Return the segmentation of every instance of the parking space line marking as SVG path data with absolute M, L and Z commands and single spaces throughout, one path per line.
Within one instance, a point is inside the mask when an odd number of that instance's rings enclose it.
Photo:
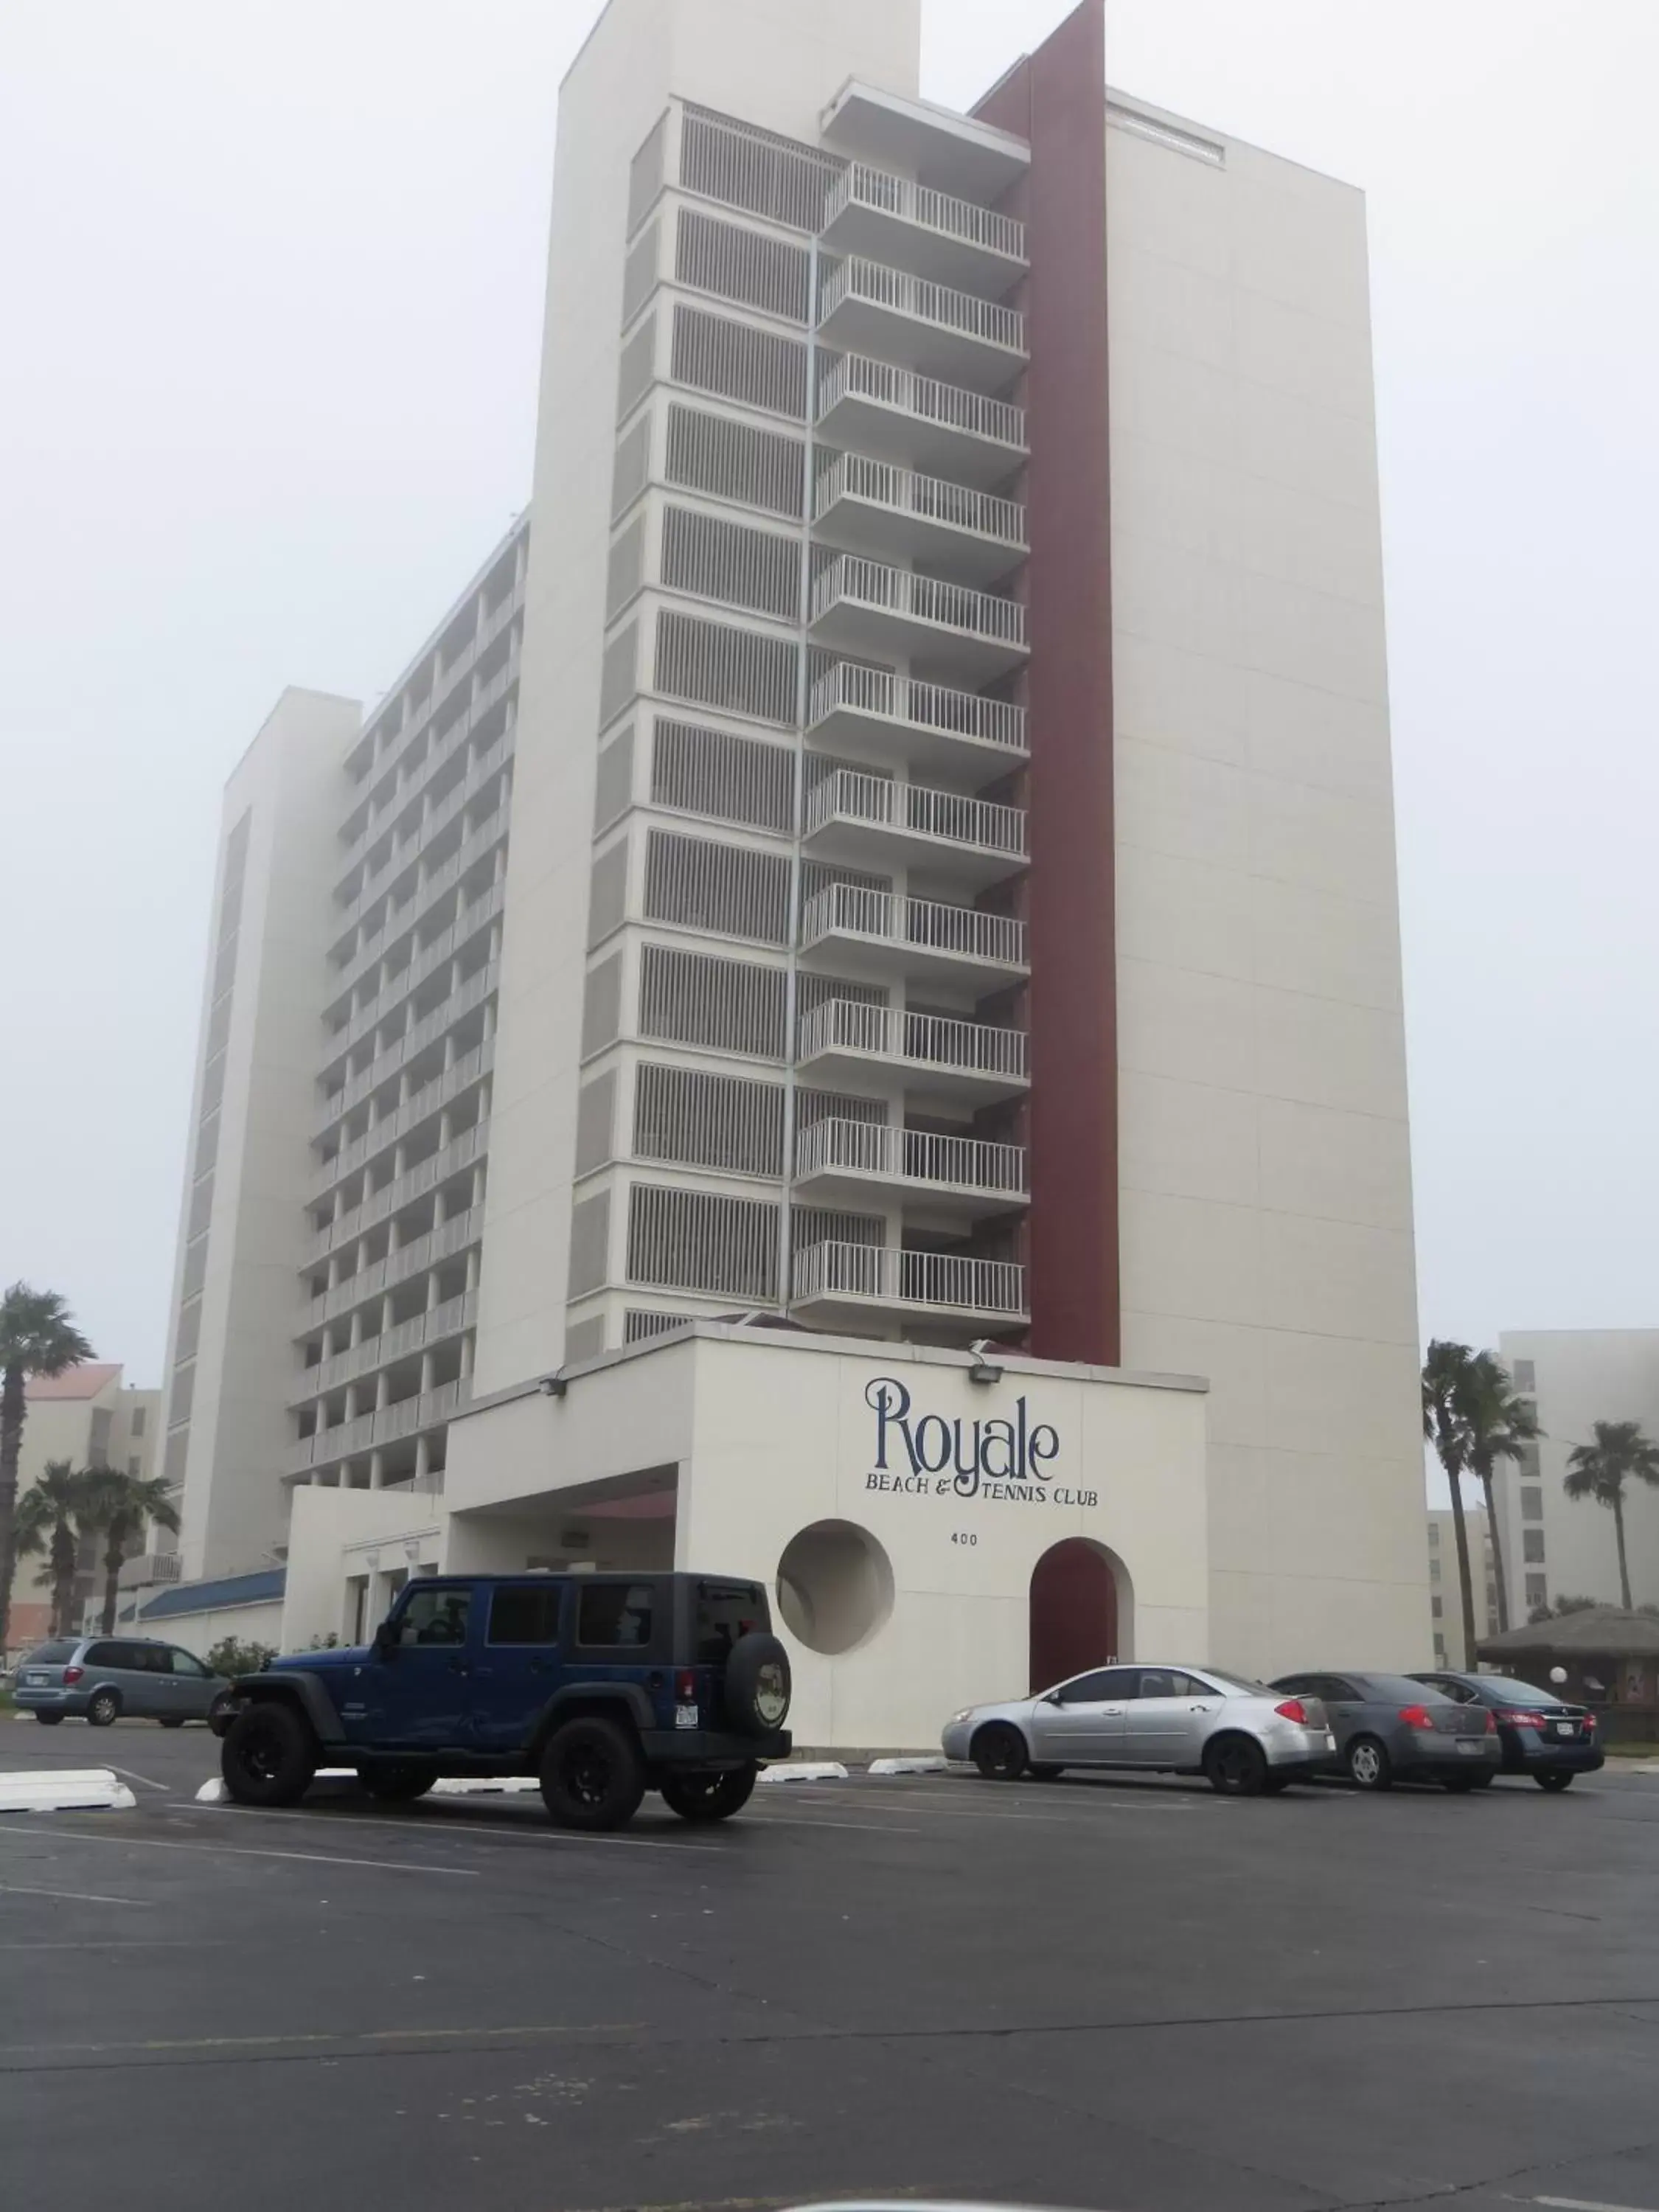
M 332 1814 L 278 1808 L 241 1808 L 234 1805 L 198 1806 L 193 1804 L 167 1808 L 174 1817 L 216 1819 L 229 1815 L 260 1820 L 280 1819 L 307 1821 L 315 1829 L 325 1820 L 344 1827 L 374 1827 L 394 1831 L 408 1838 L 448 1841 L 456 1838 L 483 1844 L 508 1844 L 542 1846 L 556 1844 L 705 1853 L 718 1851 L 720 1846 L 600 1832 L 586 1834 L 559 1830 L 485 1825 L 465 1817 L 453 1820 L 443 1814 L 436 1820 L 388 1820 L 355 1813 Z
M 0 2045 L 0 2058 L 40 2052 L 107 2056 L 125 2052 L 168 2052 L 316 2046 L 319 2045 L 352 2045 L 428 2040 L 483 2040 L 511 2037 L 554 2038 L 599 2034 L 639 2034 L 649 2024 L 635 2021 L 557 2025 L 527 2024 L 498 2027 L 406 2027 L 377 2030 L 295 2033 L 100 2043 L 37 2043 Z
M 1556 2209 L 1556 2212 L 1644 2212 L 1643 2208 L 1614 2206 L 1589 2200 L 1580 2200 L 1549 2196 L 1540 2196 L 1532 2200 L 1535 2204 Z
M 764 1826 L 783 1825 L 816 1830 L 822 1829 L 846 1830 L 869 1834 L 921 1836 L 924 1832 L 921 1829 L 898 1826 L 894 1823 L 862 1823 L 821 1819 L 798 1819 L 768 1812 L 764 1816 Z
M 117 1765 L 111 1770 L 126 1779 L 138 1782 L 163 1794 L 173 1795 L 172 1786 Z
M 65 1840 L 115 1845 L 125 1848 L 159 1848 L 222 1855 L 233 1855 L 470 1879 L 480 1879 L 477 1870 L 442 1866 L 422 1862 L 398 1862 L 350 1857 L 337 1854 L 302 1852 L 160 1838 L 97 1834 L 88 1831 L 58 1831 L 30 1824 L 28 1837 L 49 1836 Z M 10 1832 L 0 1830 L 0 1837 Z
M 88 1893 L 66 1892 L 52 1889 L 0 1882 L 0 1894 L 18 1894 L 33 1897 L 60 1899 L 65 1901 L 88 1902 L 130 1906 L 143 1905 L 143 1900 Z

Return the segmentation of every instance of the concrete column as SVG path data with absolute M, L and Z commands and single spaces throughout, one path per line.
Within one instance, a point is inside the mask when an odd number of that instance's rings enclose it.
M 470 1293 L 477 1290 L 478 1282 L 478 1249 L 476 1245 L 468 1249 L 465 1260 L 465 1291 Z
M 326 1270 L 326 1290 L 331 1291 L 337 1288 L 342 1279 L 343 1254 L 337 1252 L 329 1255 Z
M 422 1353 L 420 1373 L 420 1392 L 422 1397 L 428 1394 L 434 1387 L 435 1370 L 435 1357 L 432 1351 L 428 1350 Z
M 357 1401 L 357 1385 L 354 1382 L 348 1382 L 344 1392 L 343 1412 L 344 1421 L 348 1423 L 354 1419 L 358 1410 Z
M 463 1336 L 461 1343 L 459 1372 L 462 1378 L 469 1378 L 473 1371 L 474 1359 L 474 1338 L 470 1333 Z
M 453 1141 L 453 1112 L 449 1108 L 446 1108 L 440 1113 L 438 1127 L 438 1146 L 441 1152 Z
M 476 1207 L 483 1203 L 485 1192 L 485 1169 L 483 1162 L 475 1163 L 472 1170 L 471 1206 Z
M 391 1181 L 394 1182 L 407 1171 L 407 1144 L 401 1140 L 394 1146 L 392 1152 Z
M 382 1369 L 376 1378 L 374 1411 L 378 1413 L 385 1411 L 390 1401 L 390 1378 L 389 1370 Z
M 425 1431 L 417 1435 L 416 1444 L 415 1480 L 417 1487 L 425 1483 L 429 1477 L 430 1441 Z
M 368 1486 L 371 1491 L 380 1491 L 384 1486 L 384 1453 L 377 1449 L 371 1453 L 369 1460 Z
M 394 1326 L 393 1317 L 394 1308 L 392 1297 L 388 1294 L 382 1298 L 380 1308 L 380 1334 L 384 1334 Z
M 363 1341 L 362 1310 L 360 1307 L 351 1314 L 347 1348 L 355 1349 Z
M 335 1224 L 339 1222 L 346 1211 L 344 1200 L 343 1186 L 337 1186 L 332 1200 L 331 1220 Z
M 440 1294 L 440 1276 L 435 1268 L 428 1276 L 427 1285 L 426 1310 L 429 1315 L 442 1302 Z

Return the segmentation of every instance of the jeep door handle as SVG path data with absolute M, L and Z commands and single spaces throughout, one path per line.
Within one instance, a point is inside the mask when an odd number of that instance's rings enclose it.
M 465 1675 L 469 1671 L 467 1665 L 462 1659 L 453 1658 L 448 1663 L 449 1670 L 461 1675 Z

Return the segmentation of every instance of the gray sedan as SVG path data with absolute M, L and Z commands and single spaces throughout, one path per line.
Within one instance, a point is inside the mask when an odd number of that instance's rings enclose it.
M 1335 1732 L 1341 1769 L 1358 1787 L 1384 1791 L 1396 1780 L 1437 1782 L 1450 1791 L 1464 1792 L 1499 1770 L 1503 1748 L 1491 1714 L 1480 1706 L 1463 1706 L 1408 1676 L 1346 1671 L 1286 1674 L 1273 1686 L 1278 1691 L 1322 1700 Z
M 1092 1766 L 1202 1774 L 1218 1792 L 1237 1795 L 1274 1793 L 1334 1764 L 1334 1743 L 1318 1699 L 1290 1697 L 1208 1667 L 1119 1665 L 1081 1674 L 1033 1697 L 965 1709 L 947 1723 L 941 1741 L 947 1758 L 971 1760 L 987 1779 L 1012 1780 L 1026 1772 L 1046 1778 L 1069 1767 Z

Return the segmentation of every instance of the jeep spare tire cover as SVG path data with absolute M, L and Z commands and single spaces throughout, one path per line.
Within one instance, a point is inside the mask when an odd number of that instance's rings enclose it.
M 759 1735 L 770 1735 L 782 1727 L 788 1714 L 792 1687 L 790 1664 L 786 1649 L 774 1635 L 756 1631 L 738 1638 L 727 1659 L 724 1683 L 724 1702 L 728 1725 L 740 1733 Z

